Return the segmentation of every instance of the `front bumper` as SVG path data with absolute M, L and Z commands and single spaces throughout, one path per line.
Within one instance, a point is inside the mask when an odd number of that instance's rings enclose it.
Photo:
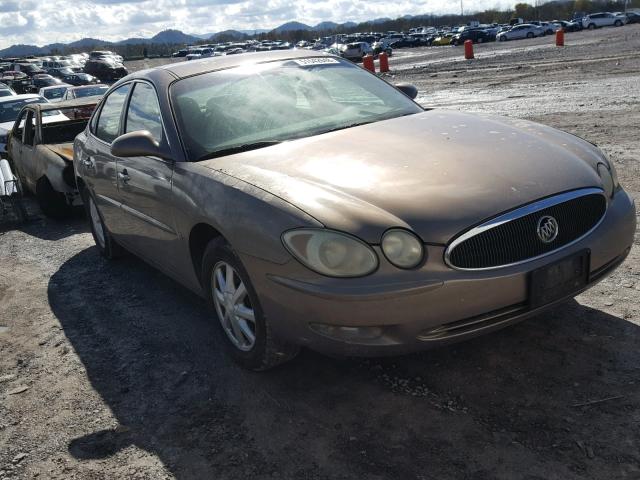
M 531 271 L 586 249 L 590 250 L 590 274 L 587 289 L 613 271 L 627 257 L 634 238 L 636 223 L 635 204 L 622 189 L 615 196 L 597 229 L 580 241 L 534 261 L 489 271 L 460 271 L 452 269 L 443 262 L 445 246 L 428 246 L 428 260 L 421 269 L 410 271 L 400 270 L 387 263 L 381 252 L 377 251 L 381 264 L 379 270 L 370 276 L 357 279 L 340 279 L 324 277 L 309 271 L 294 259 L 280 266 L 251 257 L 242 258 L 261 301 L 262 310 L 276 333 L 287 340 L 326 353 L 343 355 L 370 356 L 407 353 L 466 339 L 504 327 L 536 314 L 564 299 L 533 309 L 528 304 L 529 279 Z M 577 291 L 565 298 L 581 293 Z

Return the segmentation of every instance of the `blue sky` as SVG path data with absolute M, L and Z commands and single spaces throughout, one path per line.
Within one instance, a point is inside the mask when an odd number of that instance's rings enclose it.
M 116 40 L 136 36 L 149 36 L 168 28 L 175 28 L 188 33 L 206 33 L 230 29 L 272 28 L 291 20 L 312 24 L 327 20 L 339 22 L 365 20 L 380 17 L 395 17 L 407 14 L 460 12 L 460 0 L 430 0 L 424 1 L 402 0 L 265 0 L 258 1 L 228 0 L 10 0 L 0 0 L 0 48 L 19 43 L 42 45 L 55 42 L 67 42 L 89 36 L 109 40 Z M 511 7 L 516 2 L 500 0 L 464 0 L 465 10 L 480 10 L 493 7 Z

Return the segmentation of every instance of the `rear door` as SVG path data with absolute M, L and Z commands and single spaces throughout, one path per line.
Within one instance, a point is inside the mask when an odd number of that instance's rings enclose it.
M 78 168 L 89 190 L 93 195 L 96 203 L 110 232 L 116 235 L 121 228 L 120 223 L 121 210 L 119 205 L 116 178 L 116 161 L 110 152 L 111 143 L 121 134 L 125 104 L 131 89 L 131 84 L 125 84 L 110 93 L 105 99 L 99 112 L 95 114 L 91 121 L 89 134 L 82 150 L 79 155 Z
M 121 241 L 144 257 L 173 270 L 171 251 L 175 251 L 174 243 L 179 239 L 175 229 L 172 196 L 172 177 L 174 169 L 174 162 L 154 157 L 116 158 L 118 190 L 124 216 L 128 219 L 123 224 Z M 123 132 L 148 131 L 159 144 L 168 146 L 156 91 L 150 83 L 138 81 L 133 88 L 125 117 Z

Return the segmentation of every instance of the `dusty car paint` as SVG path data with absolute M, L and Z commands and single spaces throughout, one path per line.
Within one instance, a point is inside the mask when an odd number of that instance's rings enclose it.
M 197 163 L 188 162 L 178 134 L 168 94 L 169 86 L 182 77 L 233 66 L 321 54 L 288 51 L 225 57 L 171 65 L 130 75 L 111 89 L 138 81 L 151 82 L 157 93 L 167 139 L 166 158 L 119 158 L 109 155 L 107 146 L 87 130 L 76 138 L 74 164 L 80 182 L 87 187 L 100 209 L 106 225 L 118 242 L 194 291 L 202 294 L 199 242 L 203 229 L 221 235 L 238 253 L 260 298 L 262 308 L 275 333 L 293 343 L 331 352 L 368 355 L 412 351 L 466 338 L 509 325 L 552 305 L 532 309 L 527 306 L 529 276 L 531 271 L 587 249 L 590 253 L 591 286 L 617 267 L 629 252 L 635 230 L 635 206 L 622 188 L 609 200 L 603 220 L 595 230 L 577 242 L 541 258 L 492 271 L 457 271 L 443 261 L 447 244 L 464 231 L 488 219 L 538 199 L 586 187 L 602 190 L 604 185 L 595 168 L 598 162 L 608 162 L 594 146 L 568 134 L 530 122 L 500 118 L 487 118 L 436 110 L 289 142 L 266 148 Z M 376 273 L 360 278 L 339 279 L 318 275 L 295 260 L 282 244 L 282 233 L 300 227 L 326 227 L 355 235 L 373 246 L 380 262 Z M 419 235 L 426 246 L 426 261 L 418 268 L 403 271 L 386 260 L 379 247 L 382 234 L 394 226 L 409 229 Z M 125 167 L 130 177 L 125 185 L 118 177 Z M 454 324 L 462 326 L 455 332 L 449 328 Z

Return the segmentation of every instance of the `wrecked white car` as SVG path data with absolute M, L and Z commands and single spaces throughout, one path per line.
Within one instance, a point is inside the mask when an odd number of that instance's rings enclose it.
M 13 165 L 23 187 L 34 193 L 44 214 L 54 218 L 61 218 L 69 214 L 73 206 L 82 205 L 82 201 L 76 187 L 73 166 L 73 142 L 76 136 L 85 129 L 87 123 L 99 100 L 95 99 L 82 99 L 55 103 L 36 103 L 25 106 L 20 113 L 10 133 L 7 149 L 8 156 Z

